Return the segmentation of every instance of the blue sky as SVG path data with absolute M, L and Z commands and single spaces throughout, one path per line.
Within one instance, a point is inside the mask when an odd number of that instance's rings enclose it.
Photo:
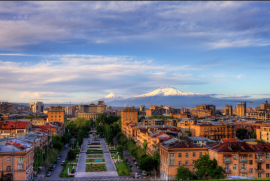
M 112 92 L 122 97 L 129 97 L 149 92 L 162 86 L 171 86 L 185 92 L 217 94 L 217 97 L 244 98 L 254 99 L 270 97 L 270 87 L 268 83 L 270 64 L 270 2 L 138 2 L 37 2 L 0 2 L 0 100 L 14 102 L 30 102 L 38 100 L 49 103 L 62 102 L 87 102 L 101 98 Z

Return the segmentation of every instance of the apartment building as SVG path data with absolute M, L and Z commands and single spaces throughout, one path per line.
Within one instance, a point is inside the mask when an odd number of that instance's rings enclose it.
M 206 138 L 202 137 L 187 137 L 187 140 L 190 142 L 199 146 L 204 146 L 208 144 L 212 144 L 216 142 L 216 141 Z
M 141 105 L 143 106 L 140 106 L 140 111 L 145 111 L 145 105 Z
M 197 159 L 199 159 L 200 154 L 201 155 L 209 153 L 208 152 L 207 148 L 196 145 L 192 143 L 183 141 L 176 139 L 170 139 L 160 144 L 160 150 L 159 148 L 160 158 L 160 179 L 163 180 L 176 180 L 177 168 L 182 165 L 183 165 L 192 172 L 195 173 L 194 164 Z
M 240 102 L 242 103 L 238 103 L 236 107 L 236 112 L 237 116 L 246 116 L 246 102 Z
M 133 107 L 124 107 L 126 108 L 122 109 L 121 116 L 121 130 L 123 130 L 125 126 L 126 123 L 131 123 L 129 122 L 136 123 L 138 122 L 138 111 Z
M 8 102 L 0 102 L 0 114 L 4 114 L 13 112 L 14 106 L 13 104 L 9 104 Z
M 33 125 L 45 125 L 47 122 L 47 118 L 35 118 L 31 119 L 32 126 Z
M 27 134 L 31 127 L 32 127 L 30 122 L 28 121 L 1 121 L 0 124 L 0 138 L 14 138 L 19 137 L 25 134 Z
M 140 122 L 138 123 L 141 125 L 164 125 L 165 121 L 162 119 L 144 119 Z
M 224 108 L 224 115 L 227 115 L 232 116 L 233 114 L 233 110 L 231 105 L 227 105 L 227 103 Z
M 34 113 L 38 113 L 39 111 L 39 113 L 43 113 L 44 109 L 44 104 L 41 102 L 36 102 L 34 103 L 30 103 L 30 111 Z
M 218 165 L 223 167 L 227 176 L 241 176 L 255 178 L 270 178 L 270 161 L 269 157 L 270 149 L 270 145 L 268 144 L 257 143 L 256 145 L 251 145 L 245 142 L 239 142 L 234 139 L 225 139 L 222 143 L 218 143 L 210 145 L 206 145 L 205 147 L 208 148 L 210 158 L 217 160 Z
M 250 133 L 254 132 L 252 131 L 256 132 L 256 130 L 261 128 L 261 127 L 264 122 L 265 121 L 255 120 L 233 120 L 232 123 L 233 121 L 236 125 L 236 130 L 239 129 L 247 129 L 249 132 Z
M 2 139 L 0 139 L 0 164 L 0 168 L 3 174 L 3 179 L 6 180 L 32 180 L 33 178 L 33 170 L 34 154 L 34 150 L 33 145 L 30 144 L 26 142 L 16 142 L 12 141 L 6 142 L 6 140 Z
M 64 114 L 65 112 L 61 106 L 57 106 L 57 107 L 52 106 L 51 106 L 49 111 L 48 109 L 48 122 L 53 122 L 57 121 L 63 123 L 63 124 L 65 123 L 65 119 Z
M 257 119 L 262 120 L 269 121 L 270 119 L 270 111 L 269 109 L 265 110 L 261 110 L 262 109 L 258 110 L 254 110 L 250 112 L 246 113 L 247 118 L 248 117 Z
M 270 143 L 270 123 L 268 122 L 266 122 L 262 124 L 260 129 L 258 129 L 256 130 L 256 134 L 257 140 L 262 140 L 266 142 L 266 143 Z
M 195 123 L 190 126 L 190 131 L 193 137 L 194 136 L 198 136 L 207 138 L 211 139 L 216 140 L 223 138 L 235 138 L 236 136 L 236 124 L 232 122 L 226 121 L 220 122 L 222 121 L 217 121 L 219 122 L 215 122 L 197 123 L 197 124 Z
M 70 107 L 66 107 L 64 108 L 65 112 L 65 115 L 72 115 L 70 116 L 75 117 L 76 107 L 72 106 L 68 106 Z

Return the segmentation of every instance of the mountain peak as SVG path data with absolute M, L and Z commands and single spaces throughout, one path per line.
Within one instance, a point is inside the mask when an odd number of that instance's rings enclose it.
M 161 96 L 193 96 L 202 95 L 204 94 L 192 93 L 183 92 L 175 88 L 168 86 L 161 86 L 160 88 L 153 91 L 149 93 L 136 96 L 134 97 L 144 97 Z
M 110 94 L 104 97 L 105 98 L 109 99 L 113 99 L 122 98 L 118 96 L 113 93 L 110 93 Z

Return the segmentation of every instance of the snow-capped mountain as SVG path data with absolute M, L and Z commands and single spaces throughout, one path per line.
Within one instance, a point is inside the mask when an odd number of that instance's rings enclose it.
M 118 96 L 113 93 L 111 93 L 103 98 L 108 99 L 117 99 L 122 98 Z
M 175 88 L 166 86 L 164 86 L 160 87 L 160 88 L 153 91 L 149 93 L 136 96 L 132 97 L 134 98 L 145 97 L 162 96 L 205 96 L 208 94 L 192 93 L 184 92 L 180 91 Z

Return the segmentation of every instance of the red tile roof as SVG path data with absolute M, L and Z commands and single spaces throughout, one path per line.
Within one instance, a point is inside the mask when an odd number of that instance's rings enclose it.
M 223 140 L 221 141 L 225 143 L 226 142 L 240 142 L 234 138 L 224 138 L 220 140 Z
M 28 121 L 9 121 L 5 122 L 3 125 L 2 123 L 1 129 L 26 129 L 26 128 L 29 123 Z

